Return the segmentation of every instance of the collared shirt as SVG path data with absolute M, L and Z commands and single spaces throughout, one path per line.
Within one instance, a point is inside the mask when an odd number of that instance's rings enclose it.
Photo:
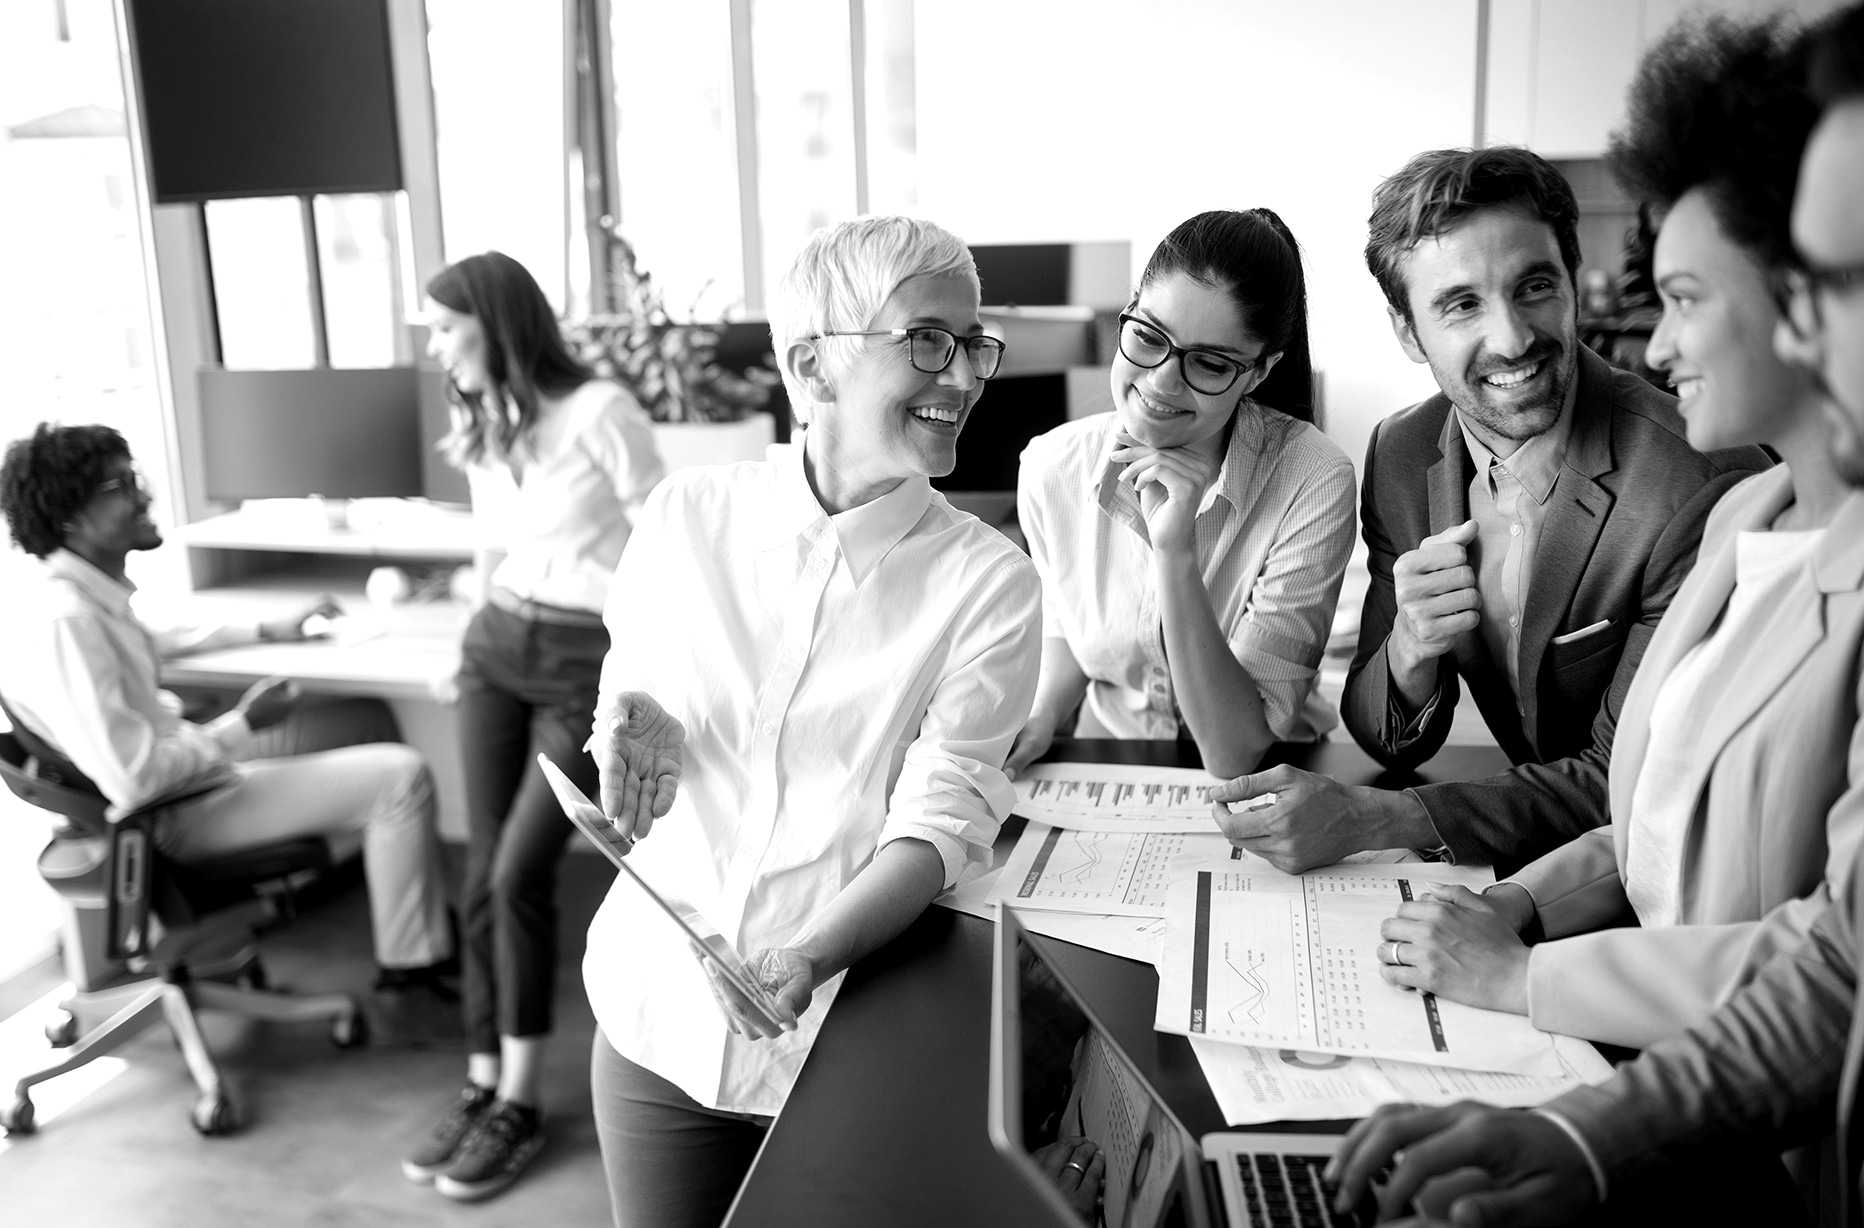
M 1499 458 L 1473 433 L 1461 409 L 1454 411 L 1475 471 L 1468 490 L 1468 508 L 1478 527 L 1470 558 L 1482 604 L 1479 631 L 1492 659 L 1505 666 L 1513 692 L 1519 697 L 1520 633 L 1547 508 L 1563 464 L 1573 416 L 1570 402 L 1550 429 L 1523 442 L 1506 460 Z
M 604 664 L 597 718 L 598 738 L 620 691 L 651 694 L 685 726 L 682 775 L 673 807 L 629 856 L 642 876 L 693 903 L 743 953 L 788 944 L 892 839 L 915 837 L 940 852 L 947 885 L 984 862 L 1015 795 L 1000 767 L 1032 704 L 1040 660 L 1039 583 L 1029 560 L 1008 541 L 913 477 L 871 503 L 831 517 L 819 505 L 804 474 L 802 448 L 791 445 L 764 462 L 681 470 L 659 486 L 644 507 L 615 579 L 606 616 L 613 646 Z M 675 1083 L 701 1104 L 737 1112 L 773 1114 L 780 1108 L 840 983 L 838 976 L 820 987 L 797 1032 L 755 1043 L 729 1034 L 689 945 L 631 881 L 618 880 L 592 923 L 583 971 L 594 1014 L 617 1051 Z
M 1279 740 L 1312 740 L 1338 723 L 1337 713 L 1313 691 L 1355 531 L 1354 467 L 1341 449 L 1315 427 L 1247 400 L 1239 408 L 1220 470 L 1200 504 L 1194 530 L 1198 562 L 1217 622 L 1231 650 L 1262 695 L 1268 726 Z M 1150 541 L 1136 495 L 1110 458 L 1118 433 L 1117 415 L 1109 413 L 1072 421 L 1031 441 L 1022 456 L 1018 490 L 1019 519 L 1043 582 L 1044 636 L 1063 638 L 1090 681 L 1077 731 L 1080 736 L 1174 738 L 1182 726 L 1168 663 Z
M 504 463 L 493 461 L 466 469 L 481 545 L 505 553 L 491 581 L 520 597 L 547 605 L 596 613 L 604 608 L 609 584 L 641 504 L 665 472 L 654 444 L 651 422 L 627 392 L 609 381 L 591 380 L 572 392 L 557 408 L 564 420 L 538 432 L 542 446 L 521 464 L 521 479 Z
M 132 585 L 116 581 L 79 556 L 61 548 L 41 563 L 25 562 L 23 580 L 3 604 L 6 651 L 0 654 L 0 693 L 30 729 L 58 748 L 95 782 L 119 815 L 154 799 L 230 775 L 232 761 L 245 751 L 251 734 L 243 716 L 234 711 L 205 726 L 183 720 L 179 698 L 159 687 L 162 655 L 156 640 L 131 611 Z

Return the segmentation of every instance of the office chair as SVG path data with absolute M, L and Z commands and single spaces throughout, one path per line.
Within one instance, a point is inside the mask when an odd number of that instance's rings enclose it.
M 11 732 L 0 732 L 0 775 L 14 794 L 53 817 L 55 834 L 38 859 L 40 874 L 66 902 L 62 957 L 76 991 L 45 1030 L 49 1041 L 67 1052 L 16 1081 L 13 1101 L 0 1109 L 0 1128 L 15 1136 L 35 1130 L 30 1087 L 120 1048 L 159 1017 L 165 1017 L 200 1092 L 191 1111 L 192 1125 L 205 1136 L 237 1130 L 241 1116 L 199 1029 L 195 1011 L 206 1007 L 271 1021 L 329 1020 L 332 1042 L 343 1049 L 367 1043 L 367 1025 L 359 1002 L 350 994 L 296 995 L 270 991 L 253 940 L 252 923 L 290 911 L 290 892 L 331 865 L 330 848 L 316 837 L 283 841 L 183 866 L 160 855 L 153 840 L 154 823 L 167 809 L 197 793 L 165 799 L 110 823 L 105 799 L 95 785 L 58 752 L 14 720 Z

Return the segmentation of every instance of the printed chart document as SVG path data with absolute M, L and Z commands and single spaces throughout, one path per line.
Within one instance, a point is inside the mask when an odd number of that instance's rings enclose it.
M 1165 924 L 1162 916 L 1113 915 L 1072 912 L 1029 910 L 1018 917 L 1029 930 L 1064 941 L 1157 966 L 1162 958 Z M 933 903 L 995 923 L 995 900 L 998 896 L 1000 867 L 963 882 L 936 898 Z
M 1105 915 L 1164 917 L 1169 885 L 1174 878 L 1186 872 L 1184 861 L 1230 860 L 1241 863 L 1253 873 L 1280 874 L 1268 862 L 1254 854 L 1232 847 L 1216 828 L 1195 834 L 1142 831 L 1085 831 L 1029 822 L 1005 862 L 993 897 L 1023 910 L 1067 911 Z M 1347 865 L 1416 859 L 1407 849 L 1360 852 L 1343 859 Z
M 1018 800 L 1013 812 L 1040 823 L 1076 830 L 1208 833 L 1214 826 L 1208 792 L 1225 781 L 1200 769 L 1060 762 L 1032 764 L 1014 781 Z
M 1194 834 L 1142 831 L 1077 830 L 1029 822 L 998 877 L 997 897 L 1021 909 L 1042 909 L 1100 914 L 1163 917 L 1174 860 L 1189 855 L 1199 860 L 1246 859 L 1255 871 L 1274 873 L 1266 861 L 1232 848 L 1225 837 L 1206 819 L 1206 831 Z
M 1610 1064 L 1586 1041 L 1554 1035 L 1550 1039 L 1561 1073 L 1545 1076 L 1461 1070 L 1393 1060 L 1231 1044 L 1192 1036 L 1190 1043 L 1227 1123 L 1238 1126 L 1285 1120 L 1323 1120 L 1360 1117 L 1387 1103 L 1406 1102 L 1435 1107 L 1470 1098 L 1500 1107 L 1534 1107 L 1573 1087 L 1602 1082 L 1613 1074 Z
M 1159 1030 L 1238 1043 L 1413 1061 L 1438 1066 L 1552 1076 L 1562 1070 L 1550 1035 L 1534 1029 L 1525 1017 L 1469 1007 L 1388 984 L 1378 973 L 1379 925 L 1406 900 L 1423 896 L 1440 883 L 1480 888 L 1493 880 L 1488 868 L 1424 864 L 1340 866 L 1293 876 L 1257 873 L 1240 863 L 1210 861 L 1173 880 L 1168 890 L 1167 929 L 1155 1025 Z

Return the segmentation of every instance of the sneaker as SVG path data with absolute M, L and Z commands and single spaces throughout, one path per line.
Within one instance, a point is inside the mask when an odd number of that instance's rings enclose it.
M 430 978 L 380 981 L 370 996 L 366 1009 L 372 1045 L 380 1047 L 405 1047 L 458 1046 L 464 1041 L 465 1029 L 459 994 L 443 981 Z
M 463 1141 L 489 1113 L 495 1102 L 494 1089 L 469 1082 L 454 1100 L 424 1142 L 407 1158 L 402 1161 L 402 1171 L 408 1180 L 421 1184 L 429 1184 L 453 1163 Z
M 435 1188 L 443 1195 L 461 1201 L 475 1201 L 491 1197 L 513 1183 L 546 1141 L 538 1110 L 506 1101 L 497 1101 L 460 1145 L 455 1162 L 435 1178 Z

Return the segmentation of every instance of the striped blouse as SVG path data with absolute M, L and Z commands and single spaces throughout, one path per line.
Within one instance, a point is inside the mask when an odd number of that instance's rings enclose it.
M 1206 493 L 1195 523 L 1197 554 L 1216 617 L 1232 651 L 1261 692 L 1268 725 L 1278 740 L 1313 740 L 1337 724 L 1337 714 L 1313 689 L 1355 533 L 1355 472 L 1346 454 L 1317 428 L 1252 401 L 1242 402 L 1217 479 Z M 1137 497 L 1109 459 L 1119 427 L 1114 413 L 1073 420 L 1031 441 L 1022 455 L 1018 491 L 1019 518 L 1043 585 L 1044 636 L 1063 638 L 1090 681 L 1075 735 L 1176 739 L 1183 729 L 1167 660 L 1149 540 Z

